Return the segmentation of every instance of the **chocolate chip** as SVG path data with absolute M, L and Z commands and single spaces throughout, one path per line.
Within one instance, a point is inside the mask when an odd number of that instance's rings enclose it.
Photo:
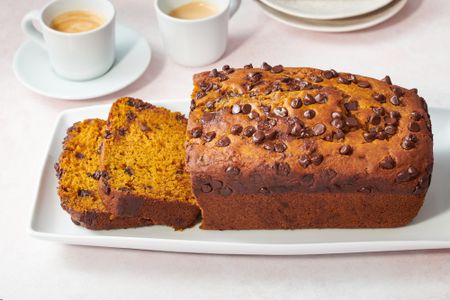
M 344 127 L 344 122 L 340 119 L 336 118 L 331 121 L 331 125 L 336 128 L 341 129 Z
M 311 110 L 306 110 L 303 115 L 304 115 L 305 118 L 310 119 L 314 118 L 316 114 L 314 110 L 310 109 Z
M 304 127 L 303 125 L 299 123 L 295 123 L 292 127 L 290 131 L 289 132 L 291 135 L 296 136 L 300 136 L 302 132 Z
M 375 93 L 372 96 L 375 100 L 381 103 L 385 103 L 386 102 L 386 98 L 383 94 Z
M 334 77 L 332 72 L 328 70 L 324 71 L 322 71 L 322 76 L 327 79 L 330 79 Z
M 265 135 L 263 131 L 257 130 L 259 131 L 257 131 L 252 135 L 252 139 L 255 144 L 257 144 L 262 143 L 265 138 Z
M 284 162 L 277 162 L 276 164 L 275 162 L 275 167 L 277 175 L 284 176 L 290 175 L 289 174 L 291 170 L 289 164 Z
M 256 131 L 255 127 L 251 126 L 246 126 L 248 127 L 244 128 L 243 133 L 244 136 L 248 137 L 252 136 L 255 132 Z
M 223 182 L 219 180 L 212 180 L 211 183 L 212 188 L 215 190 L 217 190 L 223 187 Z
M 263 148 L 266 150 L 270 151 L 274 151 L 275 149 L 274 150 L 274 145 L 271 143 L 267 142 L 263 144 Z
M 208 112 L 204 112 L 201 119 L 201 123 L 204 124 L 205 124 L 213 120 L 215 116 L 215 113 Z
M 258 119 L 260 115 L 259 114 L 258 112 L 254 111 L 253 111 L 248 114 L 248 118 L 251 120 Z
M 373 112 L 377 115 L 381 116 L 385 115 L 385 109 L 382 107 L 376 107 L 372 108 Z
M 193 111 L 196 107 L 195 101 L 193 100 L 191 100 L 190 107 L 190 111 Z
M 231 141 L 228 136 L 224 136 L 222 137 L 217 141 L 216 146 L 221 147 L 225 147 L 229 145 L 230 145 Z
M 344 145 L 340 147 L 339 152 L 340 154 L 345 155 L 351 155 L 353 151 L 352 147 L 348 145 Z
M 391 97 L 390 100 L 391 104 L 392 104 L 396 106 L 400 105 L 400 101 L 398 97 L 398 96 L 395 95 Z
M 216 68 L 212 69 L 209 73 L 209 77 L 218 77 L 219 75 L 219 74 Z
M 124 172 L 128 174 L 129 176 L 133 176 L 134 174 L 134 172 L 132 168 L 128 166 L 124 168 Z
M 196 95 L 196 100 L 198 100 L 204 97 L 205 95 L 206 97 L 206 93 L 203 91 L 199 91 Z
M 337 129 L 335 133 L 333 134 L 333 138 L 337 140 L 342 139 L 346 136 L 345 135 L 344 133 L 341 129 Z
M 216 136 L 216 132 L 214 131 L 210 131 L 212 132 L 208 132 L 203 135 L 203 139 L 205 142 L 209 142 L 213 140 Z
M 79 189 L 77 193 L 78 196 L 81 197 L 86 197 L 93 196 L 93 192 L 89 190 L 81 189 Z
M 317 103 L 324 104 L 326 103 L 328 99 L 326 95 L 321 93 L 320 93 L 315 96 L 315 100 Z
M 413 132 L 419 132 L 420 130 L 420 125 L 416 122 L 410 122 L 408 125 L 408 129 Z
M 373 125 L 379 125 L 381 121 L 381 117 L 378 115 L 373 115 L 369 117 L 369 123 Z
M 361 187 L 358 191 L 358 192 L 365 193 L 371 193 L 372 189 L 371 187 Z
M 146 124 L 145 122 L 138 122 L 138 125 L 143 132 L 147 132 L 151 130 L 150 129 Z
M 385 127 L 384 130 L 387 134 L 392 135 L 393 135 L 397 132 L 397 128 L 391 125 L 389 125 Z
M 314 135 L 319 136 L 326 132 L 326 126 L 324 124 L 320 123 L 319 123 L 317 124 L 313 127 L 313 131 Z
M 366 142 L 371 142 L 375 140 L 376 138 L 376 133 L 372 132 L 365 132 L 364 131 L 363 136 Z
M 311 96 L 313 95 L 307 94 L 306 94 L 303 101 L 304 104 L 307 105 L 315 104 L 316 102 L 315 97 Z
M 278 131 L 276 130 L 270 130 L 269 132 L 265 133 L 265 139 L 268 140 L 272 140 L 276 138 L 278 134 Z
M 230 132 L 232 132 L 230 133 L 234 135 L 238 135 L 242 132 L 243 128 L 241 125 L 236 124 L 232 126 Z
M 232 194 L 232 189 L 230 187 L 226 186 L 221 188 L 219 193 L 224 196 L 228 196 L 228 195 Z
M 222 70 L 228 74 L 235 72 L 233 71 L 235 70 L 228 65 L 224 65 L 222 68 Z
M 407 170 L 408 173 L 410 177 L 410 179 L 414 179 L 415 178 L 419 175 L 419 171 L 414 166 L 410 166 Z
M 396 165 L 396 163 L 394 159 L 390 156 L 385 156 L 379 163 L 379 167 L 383 169 L 393 169 Z
M 332 111 L 331 117 L 334 119 L 341 119 L 343 116 L 343 114 L 339 112 L 335 112 L 337 111 L 333 112 Z
M 398 126 L 398 120 L 395 118 L 389 117 L 385 117 L 384 120 L 386 125 L 397 126 Z
M 397 182 L 406 182 L 410 180 L 410 176 L 408 172 L 406 171 L 402 171 L 398 173 L 396 179 Z
M 247 78 L 252 82 L 254 83 L 259 82 L 262 78 L 262 74 L 259 72 L 252 72 L 247 74 Z
M 310 76 L 309 79 L 315 83 L 318 83 L 324 81 L 322 80 L 324 79 L 319 76 L 318 76 L 312 75 L 314 76 Z
M 338 82 L 339 83 L 348 85 L 352 82 L 351 81 L 343 77 L 339 76 L 337 80 Z
M 196 127 L 191 130 L 191 134 L 193 138 L 200 138 L 202 134 L 202 128 L 200 127 Z
M 76 157 L 74 158 L 80 159 L 84 159 L 85 157 L 85 155 L 79 152 L 76 152 L 74 156 Z
M 240 169 L 238 167 L 232 166 L 228 166 L 225 170 L 226 174 L 230 175 L 231 176 L 236 176 L 240 174 Z
M 274 109 L 274 114 L 280 117 L 286 117 L 288 114 L 288 112 L 286 108 L 282 107 L 277 107 L 275 108 Z
M 231 109 L 232 114 L 239 114 L 241 112 L 241 108 L 239 104 L 234 104 Z
M 391 78 L 387 75 L 382 79 L 381 80 L 390 85 L 392 85 L 392 83 Z
M 354 111 L 358 109 L 358 102 L 356 101 L 351 101 L 349 102 L 344 104 L 344 107 L 349 111 Z
M 398 86 L 394 86 L 393 88 L 392 86 L 392 90 L 397 97 L 400 97 L 404 95 L 404 91 L 399 87 Z
M 315 153 L 311 157 L 311 162 L 315 165 L 320 165 L 322 162 L 324 157 L 323 156 L 323 155 Z
M 245 69 L 249 69 L 253 68 L 253 65 L 251 64 L 247 64 L 246 66 L 245 64 L 243 68 Z
M 124 137 L 127 131 L 127 129 L 125 128 L 119 128 L 118 130 L 118 134 L 123 137 L 123 135 Z
M 102 172 L 99 170 L 95 171 L 93 174 L 89 174 L 87 175 L 93 178 L 93 179 L 98 180 L 102 177 Z
M 302 102 L 300 98 L 295 98 L 290 102 L 290 106 L 294 109 L 297 109 L 301 107 L 302 106 Z
M 63 172 L 63 170 L 61 168 L 59 163 L 58 162 L 54 164 L 54 171 L 55 169 L 57 179 L 61 179 Z
M 264 62 L 263 61 L 261 68 L 266 71 L 270 71 L 272 68 L 268 63 Z
M 401 147 L 406 150 L 409 150 L 415 147 L 415 143 L 411 140 L 406 138 L 404 139 L 403 139 L 401 143 Z
M 203 184 L 201 187 L 201 191 L 204 193 L 210 193 L 213 189 L 211 185 L 209 184 Z
M 411 119 L 414 121 L 418 121 L 422 118 L 422 114 L 418 112 L 414 111 L 411 114 Z
M 270 105 L 261 105 L 261 107 L 260 108 L 263 113 L 268 114 L 270 113 L 271 107 Z
M 277 66 L 273 66 L 271 70 L 272 73 L 279 73 L 283 71 L 283 66 L 281 65 L 275 65 Z
M 356 118 L 352 117 L 347 117 L 349 118 L 346 118 L 345 122 L 347 126 L 352 127 L 358 127 L 359 125 L 358 120 Z
M 126 114 L 126 117 L 128 121 L 134 121 L 132 120 L 136 119 L 136 113 L 135 115 L 132 111 L 128 111 Z
M 380 140 L 385 140 L 388 136 L 388 135 L 385 131 L 381 131 L 376 133 L 376 138 Z
M 244 114 L 249 114 L 251 112 L 252 108 L 253 107 L 249 104 L 246 104 L 241 107 L 241 112 Z
M 370 88 L 371 86 L 369 82 L 365 81 L 358 81 L 357 85 L 362 88 Z
M 104 194 L 109 195 L 111 191 L 111 189 L 107 181 L 105 180 L 107 179 L 103 179 L 102 181 L 101 188 Z
M 105 130 L 104 137 L 105 139 L 109 139 L 113 137 L 111 136 L 113 136 L 111 131 L 107 130 Z
M 298 161 L 301 166 L 305 168 L 307 168 L 312 162 L 308 156 L 306 155 L 302 155 L 299 159 Z
M 282 142 L 279 142 L 274 144 L 274 148 L 275 152 L 282 153 L 287 149 L 287 145 Z

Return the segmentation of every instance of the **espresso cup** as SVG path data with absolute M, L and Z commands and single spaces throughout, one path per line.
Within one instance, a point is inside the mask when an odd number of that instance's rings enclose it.
M 115 10 L 112 4 L 105 0 L 58 0 L 48 4 L 40 11 L 35 10 L 28 13 L 22 20 L 22 27 L 25 33 L 44 48 L 48 53 L 52 67 L 57 74 L 69 80 L 86 80 L 95 78 L 100 76 L 107 72 L 111 67 L 115 59 Z M 50 26 L 55 17 L 67 12 L 80 10 L 90 12 L 102 17 L 103 23 L 98 27 L 89 31 L 71 33 L 54 30 Z
M 215 8 L 216 12 L 211 16 L 199 19 L 181 19 L 170 16 L 170 12 L 179 7 L 193 1 L 191 0 L 155 0 L 155 8 L 159 27 L 163 40 L 165 49 L 172 60 L 181 65 L 195 67 L 209 64 L 219 59 L 224 53 L 226 48 L 228 36 L 228 21 L 232 17 L 239 7 L 241 0 L 202 0 L 202 2 Z

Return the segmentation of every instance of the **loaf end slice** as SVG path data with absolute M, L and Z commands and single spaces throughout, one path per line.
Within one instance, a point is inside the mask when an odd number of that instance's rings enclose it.
M 64 140 L 63 145 L 63 150 L 58 161 L 55 165 L 56 174 L 59 182 L 58 189 L 58 194 L 60 198 L 62 208 L 70 214 L 73 222 L 78 225 L 95 230 L 125 228 L 144 226 L 153 224 L 151 220 L 145 219 L 138 217 L 129 218 L 123 217 L 114 217 L 109 213 L 99 197 L 98 190 L 98 181 L 101 175 L 100 168 L 100 154 L 99 150 L 102 142 L 106 124 L 105 120 L 95 119 L 90 119 L 76 123 L 67 130 L 67 135 Z

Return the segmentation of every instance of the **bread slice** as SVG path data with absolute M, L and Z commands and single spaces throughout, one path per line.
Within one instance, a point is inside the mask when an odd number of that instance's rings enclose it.
M 99 185 L 100 196 L 109 211 L 114 215 L 124 217 L 134 217 L 138 216 L 152 220 L 154 224 L 167 225 L 177 229 L 182 229 L 193 225 L 199 213 L 199 209 L 192 191 L 190 178 L 185 169 L 185 150 L 184 146 L 187 121 L 181 113 L 175 113 L 134 98 L 121 98 L 112 105 L 107 123 L 102 150 L 102 178 Z
M 99 230 L 104 229 L 124 228 L 144 226 L 152 224 L 151 220 L 145 219 L 138 217 L 131 218 L 119 217 L 114 217 L 107 211 L 98 194 L 98 181 L 101 174 L 99 169 L 100 165 L 100 155 L 99 151 L 103 138 L 106 122 L 99 119 L 90 119 L 76 123 L 67 130 L 67 135 L 63 143 L 63 150 L 58 161 L 55 165 L 55 169 L 59 180 L 58 193 L 61 200 L 61 205 L 71 216 L 73 222 L 86 228 Z

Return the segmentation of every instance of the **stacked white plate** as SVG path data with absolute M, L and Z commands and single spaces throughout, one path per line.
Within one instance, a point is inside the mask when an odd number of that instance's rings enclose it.
M 259 5 L 268 16 L 287 25 L 306 30 L 328 32 L 342 32 L 359 30 L 376 25 L 392 17 L 400 11 L 405 5 L 408 0 L 256 0 Z

